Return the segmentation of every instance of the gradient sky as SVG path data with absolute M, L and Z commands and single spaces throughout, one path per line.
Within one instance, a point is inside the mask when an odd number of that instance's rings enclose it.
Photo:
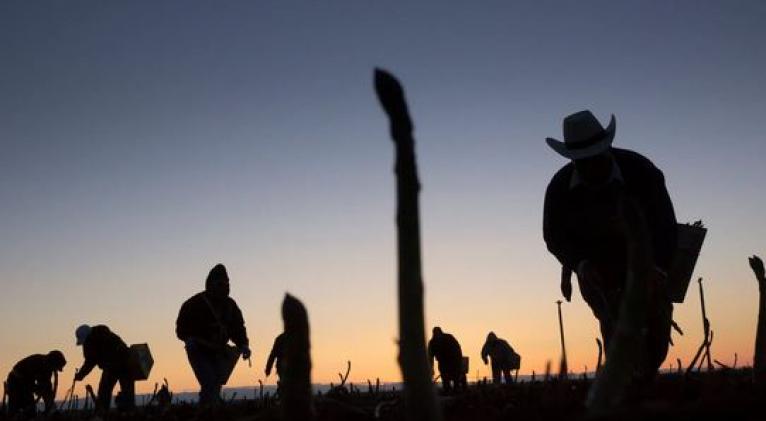
M 207 271 L 218 261 L 228 265 L 233 295 L 243 309 L 254 352 L 254 368 L 240 363 L 229 385 L 255 385 L 275 335 L 282 329 L 279 307 L 285 290 L 304 300 L 310 314 L 314 382 L 330 382 L 352 360 L 351 380 L 398 381 L 395 257 L 393 151 L 386 120 L 371 89 L 373 66 L 388 68 L 403 81 L 414 120 L 423 190 L 421 198 L 427 322 L 456 335 L 471 360 L 471 377 L 489 375 L 478 354 L 489 329 L 508 340 L 523 356 L 521 373 L 542 372 L 546 361 L 559 359 L 556 307 L 559 266 L 545 248 L 540 230 L 544 190 L 552 174 L 566 161 L 544 145 L 545 136 L 561 137 L 561 118 L 587 107 L 606 123 L 612 112 L 618 117 L 615 144 L 647 155 L 664 171 L 679 221 L 703 220 L 710 229 L 696 273 L 705 277 L 708 314 L 715 332 L 714 358 L 730 363 L 736 351 L 741 365 L 752 361 L 758 290 L 745 257 L 766 252 L 763 119 L 766 114 L 766 4 L 759 1 L 581 1 L 577 2 L 439 1 L 226 1 L 39 2 L 10 0 L 0 2 L 0 320 L 0 376 L 25 355 L 60 348 L 70 360 L 61 381 L 67 385 L 83 354 L 74 345 L 74 328 L 81 323 L 107 324 L 129 343 L 148 342 L 157 360 L 150 381 L 137 385 L 142 392 L 166 376 L 175 390 L 198 388 L 174 331 L 179 304 L 202 288 Z M 597 324 L 576 290 L 572 303 L 563 306 L 571 369 L 595 367 Z M 688 362 L 703 337 L 696 286 L 674 316 L 685 331 L 667 357 Z

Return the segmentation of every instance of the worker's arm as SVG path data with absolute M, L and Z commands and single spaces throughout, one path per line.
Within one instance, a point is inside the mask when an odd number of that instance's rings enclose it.
M 268 357 L 264 373 L 265 372 L 266 376 L 269 376 L 276 358 L 276 350 L 277 344 L 275 340 L 275 343 Z
M 232 318 L 228 327 L 231 340 L 236 344 L 242 353 L 244 359 L 249 359 L 251 354 L 249 346 L 249 342 L 242 313 L 236 303 L 232 299 L 230 302 L 232 306 Z
M 190 318 L 192 318 L 192 311 L 190 301 L 187 301 L 182 304 L 176 322 L 176 334 L 179 339 L 185 342 L 190 339 L 192 335 Z
M 80 381 L 84 379 L 92 370 L 95 367 L 96 363 L 91 359 L 86 358 L 84 362 L 82 367 L 76 372 L 75 377 L 75 381 Z
M 567 234 L 567 228 L 564 222 L 564 214 L 567 210 L 562 202 L 562 195 L 566 194 L 562 189 L 561 182 L 562 174 L 557 174 L 547 188 L 544 202 L 543 221 L 543 234 L 544 240 L 548 249 L 559 261 L 564 267 L 575 269 L 578 265 L 585 257 L 580 250 L 573 242 L 571 236 Z
M 427 347 L 427 351 L 429 362 L 429 364 L 433 373 L 434 357 L 433 340 L 430 340 Z
M 485 365 L 488 364 L 489 348 L 489 343 L 487 342 L 486 341 L 482 348 L 481 353 L 481 358 Z

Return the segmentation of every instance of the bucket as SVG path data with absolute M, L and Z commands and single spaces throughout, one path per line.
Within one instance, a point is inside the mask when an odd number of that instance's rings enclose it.
M 677 224 L 678 235 L 677 236 L 677 247 L 671 267 L 668 276 L 668 285 L 670 298 L 675 303 L 683 303 L 690 282 L 706 235 L 707 230 L 700 221 L 693 224 Z
M 135 380 L 144 380 L 148 379 L 150 373 L 154 363 L 148 344 L 144 343 L 142 344 L 135 344 L 130 346 L 129 351 L 129 356 L 128 369 L 131 377 Z

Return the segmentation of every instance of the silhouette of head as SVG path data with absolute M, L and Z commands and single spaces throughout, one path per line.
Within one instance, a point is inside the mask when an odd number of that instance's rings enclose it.
M 586 185 L 599 185 L 606 181 L 611 173 L 612 165 L 612 158 L 609 151 L 616 132 L 616 122 L 613 114 L 608 125 L 605 129 L 588 109 L 566 116 L 563 122 L 564 141 L 549 138 L 545 139 L 549 146 L 561 155 L 573 161 L 578 174 Z
M 65 357 L 64 357 L 63 353 L 57 350 L 53 350 L 46 355 L 47 360 L 50 367 L 57 371 L 62 371 L 66 363 Z
M 434 336 L 435 337 L 443 334 L 443 332 L 441 328 L 437 326 L 432 329 L 432 336 Z
M 497 337 L 495 333 L 493 332 L 489 332 L 489 333 L 487 336 L 487 337 L 486 341 L 491 343 L 497 340 Z
M 207 277 L 205 285 L 206 292 L 215 299 L 223 299 L 229 296 L 230 291 L 229 278 L 225 266 L 222 264 L 217 264 L 212 268 Z
M 83 345 L 89 336 L 91 332 L 91 328 L 88 324 L 83 324 L 77 328 L 75 333 L 76 337 L 76 343 L 78 346 Z

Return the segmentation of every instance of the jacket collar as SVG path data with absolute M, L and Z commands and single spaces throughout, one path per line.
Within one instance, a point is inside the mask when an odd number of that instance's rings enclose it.
M 623 185 L 624 179 L 621 171 L 619 166 L 613 156 L 612 161 L 612 169 L 609 177 L 603 185 L 616 181 Z M 573 168 L 572 176 L 570 180 L 569 189 L 571 190 L 579 186 L 585 184 L 574 167 Z

